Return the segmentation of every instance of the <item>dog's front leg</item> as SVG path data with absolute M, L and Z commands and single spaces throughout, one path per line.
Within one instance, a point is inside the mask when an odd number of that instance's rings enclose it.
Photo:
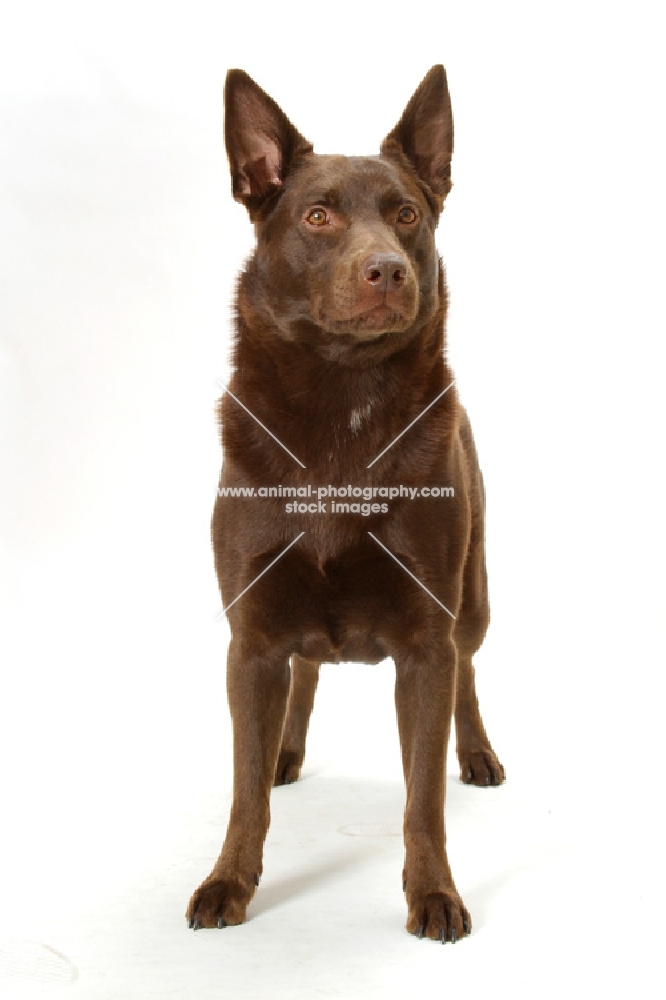
M 234 756 L 233 800 L 227 833 L 221 853 L 211 873 L 193 895 L 188 906 L 187 917 L 191 927 L 220 927 L 242 923 L 262 871 L 263 847 L 270 820 L 269 797 L 274 778 L 289 689 L 288 655 L 265 652 L 260 653 L 250 644 L 234 638 L 230 644 L 227 668 L 227 688 L 233 726 Z
M 407 795 L 404 822 L 405 854 L 403 884 L 408 906 L 407 931 L 444 942 L 456 940 L 471 931 L 471 919 L 455 887 L 447 859 L 444 814 L 446 756 L 455 692 L 456 649 L 452 638 L 447 638 L 433 650 L 434 643 L 395 657 L 396 669 L 396 704 Z

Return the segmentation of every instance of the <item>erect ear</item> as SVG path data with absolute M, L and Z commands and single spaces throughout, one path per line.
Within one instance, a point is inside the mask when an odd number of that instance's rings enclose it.
M 243 70 L 233 69 L 228 72 L 225 85 L 225 142 L 231 170 L 233 197 L 247 206 L 251 214 L 273 193 L 282 186 L 294 159 L 298 154 L 310 152 L 313 148 L 294 127 L 276 103 Z
M 442 65 L 434 65 L 427 74 L 409 101 L 399 122 L 382 143 L 381 150 L 383 155 L 404 154 L 420 178 L 437 197 L 440 204 L 451 189 L 451 162 L 453 150 L 453 120 L 445 70 Z

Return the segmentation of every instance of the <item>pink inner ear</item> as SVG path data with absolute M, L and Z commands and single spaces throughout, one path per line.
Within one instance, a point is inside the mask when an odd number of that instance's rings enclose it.
M 272 141 L 267 137 L 257 136 L 248 151 L 247 160 L 243 167 L 250 167 L 252 173 L 260 173 L 267 184 L 281 184 L 280 172 L 281 164 L 281 158 L 279 149 L 276 143 Z
M 261 144 L 266 151 L 262 155 L 259 151 L 259 143 L 243 160 L 236 190 L 236 195 L 261 196 L 267 192 L 270 187 L 277 187 L 281 185 L 280 166 L 278 152 L 275 146 L 268 142 L 265 144 Z
M 252 91 L 239 93 L 236 98 L 235 119 L 237 125 L 235 157 L 238 173 L 236 188 L 236 195 L 262 195 L 271 187 L 281 185 L 282 153 L 279 137 L 279 125 L 271 108 L 267 107 L 264 99 Z

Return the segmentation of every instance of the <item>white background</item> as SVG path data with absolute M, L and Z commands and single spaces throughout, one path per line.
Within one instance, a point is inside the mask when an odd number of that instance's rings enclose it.
M 657 952 L 662 914 L 663 533 L 664 56 L 656 4 L 412 3 L 357 4 L 79 3 L 4 4 L 0 48 L 0 445 L 2 646 L 2 804 L 0 994 L 86 997 L 410 997 L 431 989 L 470 996 L 560 997 L 627 989 L 642 997 L 661 996 Z M 493 625 L 477 663 L 482 709 L 509 780 L 500 790 L 462 787 L 451 753 L 447 816 L 453 873 L 476 922 L 472 938 L 445 948 L 407 936 L 400 883 L 402 787 L 389 665 L 324 667 L 302 782 L 274 793 L 264 879 L 243 928 L 193 934 L 184 923 L 186 901 L 218 853 L 229 806 L 230 748 L 224 679 L 226 641 L 207 534 L 220 460 L 213 408 L 227 371 L 234 277 L 253 239 L 244 211 L 232 201 L 221 135 L 221 90 L 227 67 L 249 70 L 321 152 L 374 153 L 428 67 L 441 60 L 447 67 L 456 123 L 454 183 L 438 236 L 451 288 L 450 355 L 473 422 L 486 479 Z

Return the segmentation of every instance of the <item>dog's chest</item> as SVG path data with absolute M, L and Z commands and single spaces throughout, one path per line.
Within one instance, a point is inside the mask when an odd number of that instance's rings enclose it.
M 295 651 L 308 658 L 320 658 L 331 662 L 349 660 L 377 662 L 390 654 L 391 636 L 402 629 L 412 632 L 425 626 L 427 611 L 407 576 L 386 557 L 381 550 L 360 545 L 357 550 L 349 550 L 336 557 L 322 560 L 321 564 L 313 565 L 306 556 L 295 576 L 301 585 L 292 593 L 298 609 L 299 627 L 294 633 Z M 283 627 L 289 631 L 291 622 L 284 620 Z

